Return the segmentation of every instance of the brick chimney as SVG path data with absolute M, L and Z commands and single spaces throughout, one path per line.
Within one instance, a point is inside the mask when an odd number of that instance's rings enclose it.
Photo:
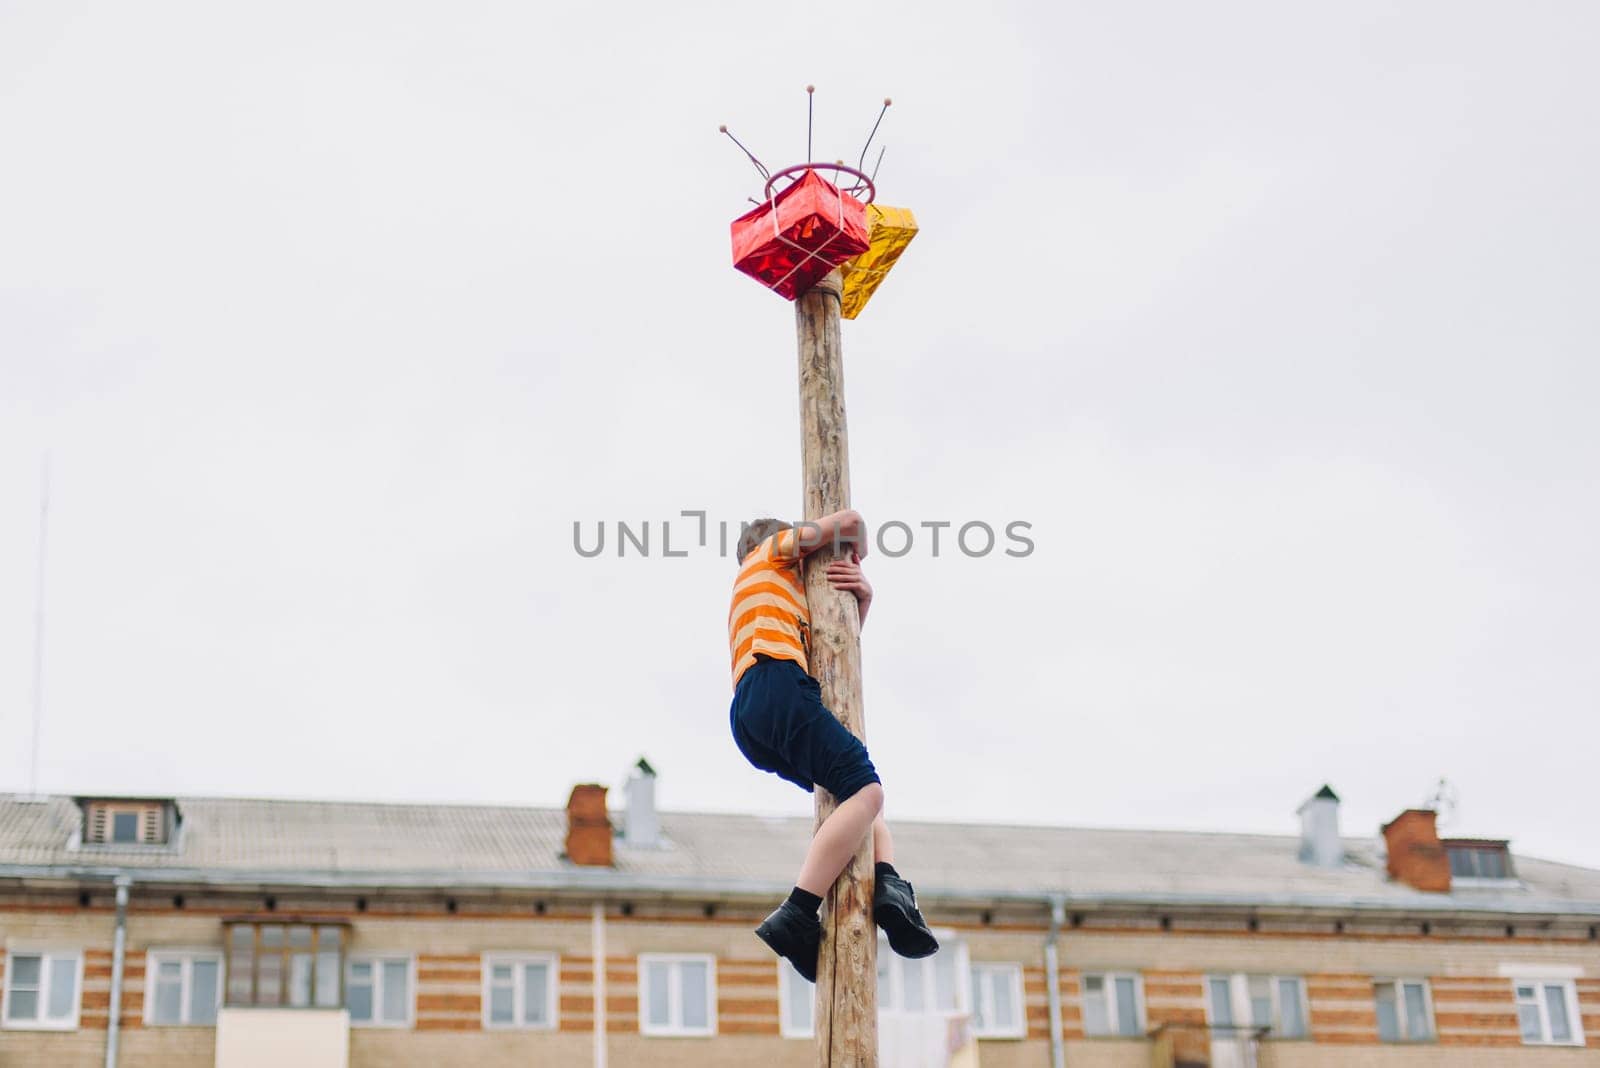
M 1408 809 L 1382 827 L 1388 855 L 1387 869 L 1390 877 L 1416 890 L 1446 893 L 1451 890 L 1451 870 L 1447 852 L 1437 834 L 1437 812 L 1432 809 Z
M 567 857 L 574 865 L 605 867 L 612 866 L 612 830 L 607 813 L 606 800 L 607 788 L 597 784 L 579 784 L 573 788 L 566 808 L 568 828 L 565 844 Z

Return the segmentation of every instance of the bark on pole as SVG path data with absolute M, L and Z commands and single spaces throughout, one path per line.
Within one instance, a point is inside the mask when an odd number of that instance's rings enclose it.
M 876 990 L 876 930 L 871 916 L 874 865 L 870 832 L 827 896 L 823 916 L 823 938 L 816 990 L 816 1063 L 823 1068 L 875 1068 L 878 1062 Z M 840 274 L 836 270 L 796 301 L 804 484 L 804 518 L 813 520 L 851 506 L 840 331 Z M 811 620 L 809 668 L 819 682 L 824 703 L 853 734 L 864 740 L 858 612 L 853 595 L 834 590 L 826 581 L 825 567 L 836 554 L 830 545 L 805 558 L 804 579 Z M 819 787 L 816 793 L 816 819 L 818 826 L 834 810 L 835 800 Z

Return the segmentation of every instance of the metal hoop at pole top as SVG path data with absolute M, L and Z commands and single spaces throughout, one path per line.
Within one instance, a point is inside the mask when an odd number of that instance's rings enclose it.
M 875 187 L 870 177 L 861 170 L 839 162 L 809 162 L 784 168 L 772 174 L 766 184 L 763 195 L 770 201 L 774 195 L 774 185 L 787 176 L 793 182 L 806 171 L 824 170 L 850 176 L 855 179 L 855 184 L 845 188 L 840 188 L 842 192 L 862 200 L 864 204 L 871 204 L 875 198 Z M 860 195 L 864 191 L 865 195 L 863 200 Z

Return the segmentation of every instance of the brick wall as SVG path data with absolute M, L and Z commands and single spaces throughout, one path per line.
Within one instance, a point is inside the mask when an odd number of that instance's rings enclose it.
M 1431 985 L 1439 1043 L 1443 1046 L 1515 1047 L 1521 1044 L 1513 992 L 1509 980 L 1492 975 L 1480 976 L 1439 975 L 1431 978 Z
M 415 1025 L 418 1031 L 431 1032 L 438 1031 L 455 1032 L 479 1030 L 482 1022 L 482 958 L 479 954 L 418 953 L 416 960 Z
M 1319 972 L 1305 976 L 1311 1033 L 1317 1042 L 1339 1045 L 1368 1045 L 1378 1043 L 1377 1017 L 1372 976 L 1353 973 L 1335 973 Z
M 1048 999 L 1047 972 L 1042 960 L 1042 945 L 1034 951 L 1041 955 L 1041 964 L 1024 964 L 1023 976 L 1024 1007 L 1027 1037 L 1031 1039 L 1050 1039 Z
M 637 1033 L 639 1025 L 639 1001 L 637 960 L 634 956 L 608 954 L 606 978 L 607 1012 L 607 1035 Z
M 594 962 L 592 955 L 571 954 L 560 957 L 558 1001 L 558 1027 L 559 1031 L 593 1033 L 595 1029 Z
M 778 970 L 773 958 L 763 959 L 721 959 L 717 963 L 718 986 L 718 1034 L 758 1035 L 771 1037 L 780 1035 Z
M 1582 1025 L 1589 1048 L 1600 1049 L 1600 975 L 1591 978 L 1579 979 L 1576 984 L 1580 1007 Z M 1597 959 L 1594 971 L 1600 973 L 1600 959 Z
M 1157 917 L 1091 918 L 1060 935 L 1063 1034 L 1073 1068 L 1118 1068 L 1149 1063 L 1149 1042 L 1086 1037 L 1083 1024 L 1081 976 L 1087 971 L 1135 971 L 1142 976 L 1149 1024 L 1171 1029 L 1183 1057 L 1205 1060 L 1206 974 L 1243 972 L 1300 975 L 1305 982 L 1311 1041 L 1265 1043 L 1261 1068 L 1315 1068 L 1356 1063 L 1411 1068 L 1540 1065 L 1600 1068 L 1600 944 L 1582 937 L 1507 936 L 1502 926 L 1447 936 L 1394 924 L 1334 932 L 1328 923 L 1269 924 L 1251 932 L 1240 919 L 1159 923 Z M 351 923 L 351 951 L 410 954 L 416 959 L 415 1030 L 353 1030 L 351 1068 L 449 1064 L 591 1064 L 594 1021 L 591 917 L 587 909 L 465 905 L 447 915 L 440 903 L 382 904 L 362 912 L 324 900 L 294 905 Z M 807 1065 L 812 1043 L 780 1037 L 777 963 L 749 932 L 760 915 L 683 907 L 607 917 L 605 972 L 611 1065 Z M 0 1065 L 99 1066 L 103 1057 L 109 1001 L 112 919 L 110 908 L 38 903 L 0 909 L 0 946 L 15 940 L 84 948 L 83 1028 L 71 1034 L 0 1031 Z M 222 916 L 241 912 L 238 902 L 191 902 L 183 909 L 146 899 L 130 910 L 123 1005 L 123 1068 L 200 1068 L 211 1064 L 215 1032 L 209 1028 L 146 1027 L 142 1019 L 148 949 L 220 945 Z M 973 960 L 1022 964 L 1026 1039 L 982 1042 L 984 1068 L 1044 1068 L 1050 1061 L 1043 925 L 956 922 Z M 640 1036 L 638 953 L 710 953 L 718 962 L 717 1037 L 711 1039 Z M 540 950 L 560 957 L 558 1029 L 545 1032 L 485 1032 L 482 1027 L 482 954 Z M 1587 1050 L 1524 1048 L 1518 1034 L 1511 982 L 1501 971 L 1521 965 L 1577 967 L 1586 976 L 1577 984 Z M 1426 977 L 1435 1006 L 1438 1041 L 1412 1048 L 1377 1044 L 1373 977 Z
M 1203 1063 L 1210 1058 L 1207 1038 L 1204 975 L 1197 971 L 1162 969 L 1142 970 L 1145 988 L 1147 1023 L 1150 1028 L 1166 1028 L 1172 1035 L 1174 1056 L 1181 1062 Z
M 1593 1068 L 1600 1063 L 1600 1057 L 1590 1050 L 1552 1048 L 1507 1050 L 1451 1048 L 1433 1045 L 1367 1047 L 1357 1051 L 1348 1047 L 1335 1047 L 1312 1043 L 1268 1043 L 1263 1046 L 1257 1068 L 1396 1068 L 1578 1068 Z

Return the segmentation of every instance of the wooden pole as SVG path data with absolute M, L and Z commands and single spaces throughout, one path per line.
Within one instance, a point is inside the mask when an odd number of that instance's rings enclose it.
M 818 1066 L 825 1068 L 873 1068 L 877 1065 L 876 930 L 871 914 L 873 886 L 873 852 L 870 832 L 827 896 L 823 917 L 823 939 L 817 979 L 815 1029 Z M 851 507 L 840 332 L 841 275 L 836 270 L 796 301 L 804 483 L 804 517 L 811 520 Z M 830 545 L 806 558 L 804 577 L 811 622 L 809 652 L 810 670 L 819 682 L 824 703 L 851 732 L 864 740 L 858 610 L 853 595 L 832 589 L 825 577 L 826 564 L 836 555 Z M 816 819 L 818 826 L 836 808 L 835 800 L 819 787 L 816 792 Z

